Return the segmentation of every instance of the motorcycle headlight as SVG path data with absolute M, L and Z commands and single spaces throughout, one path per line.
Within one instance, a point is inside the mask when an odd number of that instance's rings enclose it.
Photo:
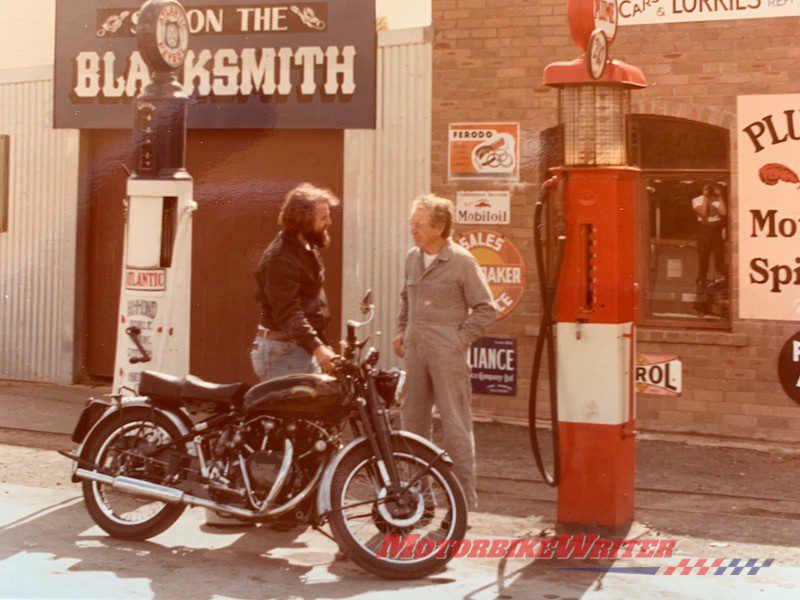
M 376 389 L 381 397 L 384 401 L 388 408 L 401 401 L 405 390 L 406 371 L 396 368 L 391 368 L 379 371 L 375 378 Z

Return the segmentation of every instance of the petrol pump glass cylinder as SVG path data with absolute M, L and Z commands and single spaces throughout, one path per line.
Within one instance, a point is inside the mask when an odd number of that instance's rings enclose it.
M 625 119 L 630 107 L 629 90 L 619 85 L 608 85 L 593 83 L 565 85 L 561 88 L 559 98 L 559 119 L 564 128 L 565 152 L 565 164 L 569 166 L 578 165 L 627 165 L 625 146 Z

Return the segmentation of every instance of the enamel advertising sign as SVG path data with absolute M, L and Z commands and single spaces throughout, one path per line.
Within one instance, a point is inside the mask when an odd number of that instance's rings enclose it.
M 468 355 L 468 362 L 471 369 L 471 388 L 473 393 L 487 394 L 507 396 L 515 396 L 517 392 L 517 340 L 513 338 L 489 337 L 483 337 L 474 342 L 470 348 Z
M 619 26 L 725 20 L 800 16 L 800 4 L 795 0 L 618 0 Z
M 456 197 L 456 213 L 455 222 L 459 224 L 482 225 L 510 225 L 510 191 L 458 191 Z
M 502 233 L 489 229 L 474 229 L 463 232 L 458 238 L 457 242 L 472 253 L 478 262 L 486 278 L 494 298 L 495 306 L 500 313 L 500 318 L 509 314 L 519 302 L 525 290 L 525 264 L 521 253 L 514 243 Z
M 682 364 L 678 356 L 670 355 L 638 354 L 634 369 L 635 389 L 637 393 L 654 395 L 679 396 L 682 390 Z
M 746 319 L 800 320 L 800 176 L 800 94 L 740 96 L 737 100 L 738 170 L 739 295 L 740 318 Z
M 176 70 L 184 92 L 190 99 L 188 116 L 190 128 L 224 129 L 231 128 L 324 129 L 373 128 L 375 120 L 375 86 L 376 40 L 374 0 L 336 0 L 305 2 L 226 0 L 184 0 L 189 36 L 184 63 Z M 133 116 L 131 104 L 151 77 L 138 51 L 135 38 L 141 1 L 121 0 L 57 0 L 56 13 L 54 116 L 55 128 L 96 129 L 130 129 Z
M 453 180 L 462 179 L 519 179 L 519 143 L 520 139 L 518 123 L 450 123 L 448 135 L 448 177 Z

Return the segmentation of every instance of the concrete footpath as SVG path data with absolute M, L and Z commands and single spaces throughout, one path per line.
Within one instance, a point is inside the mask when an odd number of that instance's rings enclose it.
M 453 597 L 530 598 L 623 597 L 693 598 L 726 597 L 798 597 L 800 584 L 800 500 L 796 486 L 800 469 L 800 448 L 696 437 L 639 435 L 637 446 L 636 521 L 623 531 L 604 532 L 605 537 L 675 542 L 673 556 L 583 560 L 557 560 L 479 557 L 455 559 L 446 571 L 420 582 L 382 582 L 333 560 L 334 547 L 313 530 L 287 540 L 288 548 L 265 532 L 218 536 L 201 528 L 201 515 L 191 510 L 173 529 L 147 543 L 123 543 L 110 540 L 90 524 L 77 498 L 79 488 L 67 479 L 68 462 L 47 450 L 71 446 L 68 435 L 87 397 L 104 393 L 106 389 L 0 382 L 0 539 L 0 574 L 16 574 L 0 586 L 0 597 L 69 597 L 89 580 L 87 572 L 100 572 L 108 588 L 85 588 L 86 596 L 106 596 L 181 597 L 179 582 L 197 576 L 204 583 L 193 597 L 319 597 L 358 596 L 404 590 Z M 554 524 L 556 492 L 542 483 L 531 458 L 526 427 L 484 422 L 476 424 L 479 471 L 479 510 L 470 515 L 469 539 L 550 538 L 565 533 Z M 241 585 L 231 587 L 224 568 L 235 568 Z M 130 556 L 127 567 L 113 557 Z M 263 543 L 273 549 L 265 553 L 256 547 Z M 56 588 L 69 583 L 60 596 Z M 50 533 L 40 539 L 43 526 Z M 736 567 L 767 565 L 758 569 Z

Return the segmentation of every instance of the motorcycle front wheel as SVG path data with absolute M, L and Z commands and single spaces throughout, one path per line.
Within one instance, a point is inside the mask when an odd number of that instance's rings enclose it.
M 332 479 L 330 524 L 334 537 L 342 550 L 351 560 L 369 572 L 388 579 L 408 579 L 424 577 L 442 567 L 451 559 L 457 544 L 463 539 L 467 526 L 467 508 L 464 492 L 450 468 L 429 449 L 416 441 L 393 436 L 393 453 L 402 485 L 408 488 L 402 500 L 392 498 L 383 482 L 383 469 L 368 444 L 362 445 L 345 457 L 336 469 Z M 422 477 L 417 476 L 433 463 L 429 473 Z
M 176 471 L 176 465 L 170 465 L 163 454 L 152 457 L 147 456 L 154 449 L 181 437 L 180 431 L 170 419 L 161 413 L 144 408 L 125 409 L 120 416 L 112 418 L 91 435 L 86 444 L 85 459 L 96 464 L 106 473 L 160 483 Z M 83 481 L 84 502 L 91 517 L 101 528 L 113 537 L 130 540 L 144 540 L 159 534 L 171 526 L 185 510 L 185 506 L 169 504 L 156 500 L 131 495 L 106 484 L 93 481 Z

